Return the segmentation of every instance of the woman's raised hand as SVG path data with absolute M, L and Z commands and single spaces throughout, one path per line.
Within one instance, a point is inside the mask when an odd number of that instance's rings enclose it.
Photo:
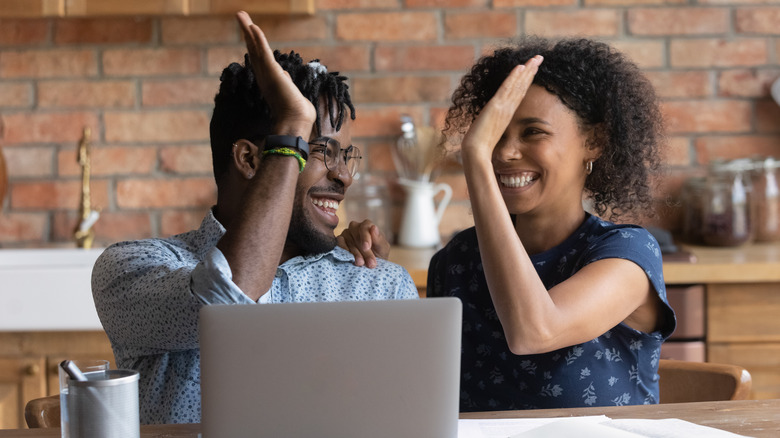
M 516 66 L 507 77 L 494 95 L 480 112 L 465 135 L 462 142 L 462 153 L 464 158 L 481 156 L 491 159 L 493 150 L 511 121 L 513 116 L 526 94 L 540 65 L 543 60 L 542 56 L 538 55 L 530 59 L 523 65 Z
M 302 95 L 300 91 L 292 81 L 289 74 L 276 61 L 263 31 L 253 23 L 249 15 L 243 11 L 239 11 L 236 16 L 242 29 L 253 70 L 259 88 L 270 107 L 277 124 L 277 134 L 290 134 L 301 135 L 307 138 L 316 119 L 316 112 L 312 103 Z
M 351 252 L 355 257 L 354 265 L 372 268 L 377 267 L 377 258 L 387 259 L 390 251 L 390 245 L 384 235 L 375 224 L 369 220 L 365 220 L 361 222 L 351 221 L 348 227 L 337 238 L 337 242 L 339 246 Z

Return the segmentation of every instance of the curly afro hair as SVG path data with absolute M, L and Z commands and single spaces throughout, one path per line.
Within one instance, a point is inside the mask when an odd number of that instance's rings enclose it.
M 270 110 L 259 89 L 247 53 L 243 66 L 237 63 L 232 63 L 222 71 L 219 93 L 215 97 L 215 105 L 210 125 L 210 133 L 214 176 L 218 183 L 228 168 L 233 143 L 240 139 L 258 141 L 270 134 L 275 123 Z M 355 109 L 348 91 L 347 78 L 336 72 L 320 73 L 303 61 L 300 55 L 292 51 L 288 54 L 273 51 L 275 59 L 290 76 L 303 95 L 314 104 L 317 114 L 316 127 L 317 135 L 321 134 L 323 117 L 320 113 L 320 97 L 331 103 L 327 106 L 331 125 L 339 131 L 347 115 L 354 121 Z M 319 64 L 319 58 L 312 61 Z
M 659 150 L 664 140 L 663 123 L 654 88 L 633 62 L 606 44 L 586 39 L 569 39 L 554 41 L 537 37 L 526 37 L 510 46 L 496 50 L 492 55 L 482 57 L 462 79 L 452 98 L 452 104 L 448 111 L 445 124 L 445 133 L 453 137 L 463 135 L 484 106 L 494 95 L 512 68 L 538 54 L 544 57 L 533 82 L 556 96 L 576 114 L 582 132 L 592 132 L 588 140 L 589 144 L 600 147 L 602 152 L 585 184 L 585 190 L 592 200 L 595 213 L 615 220 L 627 212 L 630 216 L 641 211 L 648 216 L 654 215 L 649 208 L 652 200 L 649 176 L 660 168 Z

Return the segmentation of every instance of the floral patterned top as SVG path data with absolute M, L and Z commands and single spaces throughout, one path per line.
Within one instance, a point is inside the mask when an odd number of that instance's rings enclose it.
M 662 328 L 654 333 L 640 332 L 622 323 L 591 341 L 542 354 L 516 355 L 510 352 L 488 290 L 480 256 L 475 228 L 471 228 L 458 234 L 432 258 L 428 273 L 428 296 L 458 296 L 463 303 L 461 382 L 460 411 L 479 411 L 603 406 L 659 403 L 659 394 L 657 370 L 661 344 L 674 330 L 676 322 L 673 310 L 668 305 L 662 271 L 661 253 L 657 241 L 648 231 L 634 225 L 617 225 L 588 214 L 582 225 L 560 245 L 530 258 L 548 290 L 570 277 L 587 264 L 604 258 L 619 258 L 633 261 L 643 269 L 655 290 L 664 303 Z

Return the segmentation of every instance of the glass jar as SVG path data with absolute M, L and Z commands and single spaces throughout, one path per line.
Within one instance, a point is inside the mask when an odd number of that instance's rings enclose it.
M 385 236 L 389 243 L 393 243 L 391 204 L 386 182 L 381 179 L 367 173 L 357 174 L 347 192 L 344 203 L 346 216 L 345 227 L 351 221 L 360 222 L 367 219 L 371 220 Z
M 755 207 L 754 234 L 756 242 L 767 242 L 780 240 L 780 197 L 778 187 L 778 177 L 780 173 L 780 161 L 770 157 L 754 161 L 754 168 L 752 181 L 753 185 L 753 195 Z
M 741 159 L 727 162 L 714 162 L 710 167 L 702 203 L 702 240 L 704 244 L 714 246 L 737 246 L 750 241 L 752 237 L 751 210 L 751 190 L 750 171 L 753 167 L 750 159 Z

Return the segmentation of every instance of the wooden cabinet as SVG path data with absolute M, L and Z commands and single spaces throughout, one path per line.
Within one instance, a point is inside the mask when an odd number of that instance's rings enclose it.
M 129 15 L 185 15 L 230 14 L 242 9 L 253 14 L 273 15 L 284 14 L 313 14 L 315 10 L 314 0 L 137 0 L 127 1 L 105 0 L 0 0 L 0 18 L 7 17 L 23 18 L 52 17 L 114 16 Z
M 708 284 L 707 289 L 707 359 L 711 362 L 733 363 L 744 367 L 750 372 L 753 379 L 751 398 L 759 399 L 780 398 L 780 283 L 750 283 Z
M 26 402 L 31 399 L 43 396 L 46 392 L 45 359 L 41 357 L 0 357 L 0 429 L 19 428 L 25 427 L 23 411 Z
M 116 367 L 109 341 L 104 332 L 0 332 L 0 429 L 26 427 L 23 414 L 24 407 L 29 400 L 59 393 L 59 385 L 57 365 L 64 359 L 110 359 L 112 369 Z

